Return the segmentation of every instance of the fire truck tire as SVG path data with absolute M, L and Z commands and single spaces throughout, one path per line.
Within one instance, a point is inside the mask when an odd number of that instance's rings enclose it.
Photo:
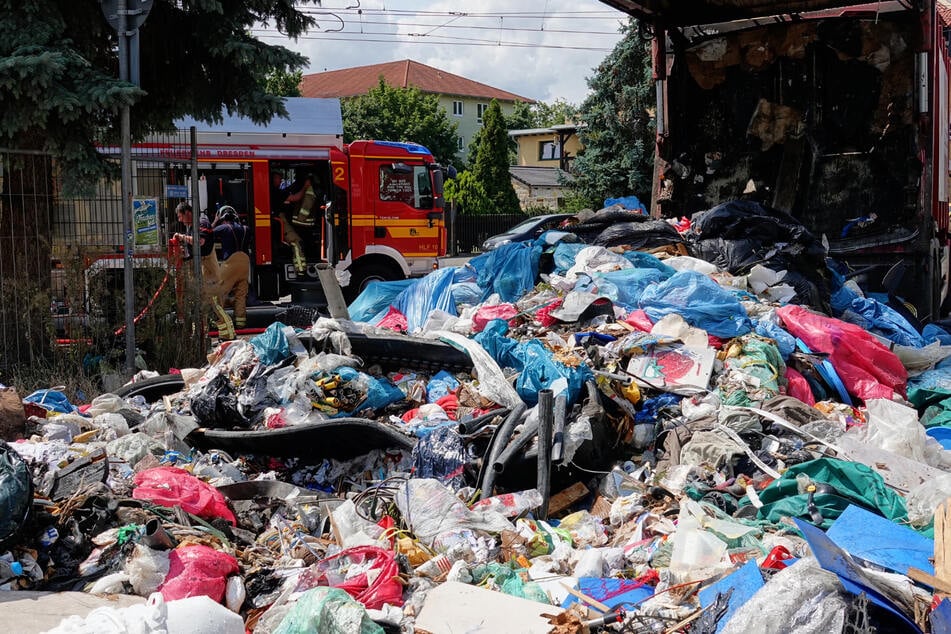
M 349 304 L 353 302 L 371 281 L 391 281 L 405 278 L 395 262 L 389 267 L 381 263 L 375 262 L 359 264 L 353 268 L 350 282 L 344 290 L 345 301 Z
M 143 396 L 148 403 L 152 403 L 166 396 L 182 391 L 184 387 L 184 381 L 180 375 L 174 374 L 168 374 L 140 381 L 121 387 L 114 392 L 120 397 L 127 398 L 138 396 Z

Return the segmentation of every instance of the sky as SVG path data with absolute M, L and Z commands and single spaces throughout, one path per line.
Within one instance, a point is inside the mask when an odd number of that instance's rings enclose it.
M 253 32 L 267 43 L 282 44 L 310 58 L 307 73 L 409 59 L 536 100 L 550 102 L 560 98 L 578 105 L 588 93 L 586 80 L 621 38 L 618 29 L 627 16 L 596 0 L 351 0 L 323 0 L 322 6 L 308 5 L 304 10 L 318 19 L 318 26 L 294 43 L 271 27 Z

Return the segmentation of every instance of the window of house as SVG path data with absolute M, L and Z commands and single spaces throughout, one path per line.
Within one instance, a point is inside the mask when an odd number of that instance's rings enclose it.
M 457 146 L 458 150 L 464 150 L 465 148 L 465 140 L 463 136 L 458 136 L 457 139 Z
M 453 116 L 463 116 L 463 101 L 452 101 L 452 112 Z
M 560 146 L 557 141 L 541 141 L 539 144 L 539 155 L 538 153 L 539 160 L 557 160 L 561 158 L 561 153 Z
M 478 103 L 477 106 L 477 121 L 481 123 L 482 122 L 483 116 L 489 105 L 484 103 Z

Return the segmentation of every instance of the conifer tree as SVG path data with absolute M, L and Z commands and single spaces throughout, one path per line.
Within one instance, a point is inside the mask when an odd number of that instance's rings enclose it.
M 505 119 L 497 100 L 493 99 L 483 115 L 483 129 L 478 134 L 472 171 L 475 180 L 481 183 L 493 211 L 500 214 L 517 213 L 520 209 L 517 195 L 512 184 L 509 169 L 509 139 Z
M 580 108 L 579 117 L 586 125 L 579 130 L 579 138 L 585 148 L 574 160 L 573 170 L 575 178 L 573 188 L 595 209 L 600 208 L 605 198 L 635 195 L 649 205 L 653 169 L 655 123 L 652 114 L 655 107 L 655 93 L 651 75 L 650 42 L 641 38 L 635 21 L 631 20 L 622 30 L 624 37 L 598 67 L 596 73 L 588 82 L 591 92 Z

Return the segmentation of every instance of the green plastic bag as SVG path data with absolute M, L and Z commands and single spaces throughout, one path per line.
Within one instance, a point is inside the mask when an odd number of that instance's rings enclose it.
M 317 587 L 303 593 L 275 630 L 275 634 L 336 634 L 343 632 L 358 634 L 384 634 L 383 628 L 370 619 L 364 607 L 343 590 L 329 587 Z
M 864 464 L 828 458 L 821 458 L 790 467 L 781 478 L 773 482 L 758 495 L 764 506 L 758 510 L 758 518 L 777 524 L 783 517 L 797 517 L 813 521 L 809 506 L 809 494 L 800 492 L 797 476 L 804 474 L 812 483 L 830 485 L 836 492 L 815 493 L 813 497 L 814 508 L 822 515 L 822 522 L 816 524 L 826 530 L 850 504 L 856 504 L 898 523 L 908 523 L 907 510 L 903 499 L 893 491 L 887 488 L 882 477 Z M 741 506 L 749 504 L 748 496 L 739 501 Z
M 550 604 L 549 597 L 537 583 L 524 581 L 521 573 L 527 573 L 527 571 L 513 563 L 505 564 L 490 562 L 483 565 L 479 565 L 472 569 L 471 573 L 473 584 L 478 585 L 485 585 L 496 588 L 504 594 L 534 601 L 541 603 Z

